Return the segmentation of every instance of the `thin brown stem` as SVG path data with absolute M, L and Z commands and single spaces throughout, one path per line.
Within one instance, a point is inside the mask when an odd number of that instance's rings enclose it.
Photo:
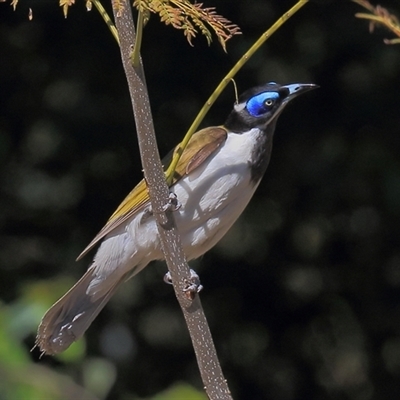
M 232 400 L 227 383 L 222 372 L 208 325 L 198 295 L 191 301 L 184 292 L 186 284 L 190 278 L 190 274 L 181 245 L 179 234 L 175 226 L 174 219 L 171 212 L 162 212 L 163 206 L 167 203 L 169 194 L 157 148 L 147 89 L 141 59 L 137 66 L 133 66 L 131 60 L 132 47 L 135 41 L 135 28 L 129 3 L 127 2 L 118 11 L 114 10 L 114 16 L 120 40 L 121 55 L 131 98 L 135 120 L 144 174 L 149 190 L 152 207 L 157 223 L 164 254 L 172 279 L 176 296 L 182 309 L 189 331 L 197 359 L 204 386 L 209 398 L 215 400 Z

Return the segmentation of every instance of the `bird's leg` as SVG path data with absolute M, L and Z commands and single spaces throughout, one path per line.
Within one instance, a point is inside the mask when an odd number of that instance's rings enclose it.
M 185 280 L 185 286 L 184 291 L 188 298 L 192 300 L 198 292 L 199 293 L 203 288 L 203 287 L 200 282 L 200 279 L 197 273 L 192 269 L 190 269 L 190 278 L 187 280 Z M 168 284 L 172 284 L 172 280 L 170 272 L 167 272 L 164 276 L 163 281 Z
M 179 210 L 182 206 L 182 204 L 178 199 L 176 194 L 172 192 L 170 192 L 168 202 L 162 208 L 161 212 L 171 211 L 172 212 Z M 153 210 L 151 204 L 149 204 L 143 209 L 143 214 L 141 218 L 141 223 L 145 222 L 147 219 L 153 215 Z
M 163 279 L 166 284 L 172 285 L 172 278 L 170 273 L 169 271 L 164 275 Z
M 203 287 L 200 282 L 200 279 L 197 273 L 192 269 L 190 269 L 190 272 L 191 276 L 189 280 L 185 280 L 185 284 L 186 284 L 184 291 L 187 297 L 191 300 L 193 300 L 197 293 L 198 294 L 203 288 Z
M 162 212 L 170 211 L 173 212 L 179 210 L 182 206 L 182 204 L 178 199 L 176 194 L 172 192 L 169 193 L 169 198 L 167 204 L 164 205 L 162 209 Z

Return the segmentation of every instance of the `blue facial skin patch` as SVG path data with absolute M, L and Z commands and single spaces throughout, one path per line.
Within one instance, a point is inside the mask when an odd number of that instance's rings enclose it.
M 263 92 L 249 99 L 246 105 L 247 111 L 254 117 L 259 117 L 264 115 L 271 110 L 276 101 L 280 97 L 278 92 Z M 273 104 L 270 106 L 267 105 L 268 100 L 272 100 Z

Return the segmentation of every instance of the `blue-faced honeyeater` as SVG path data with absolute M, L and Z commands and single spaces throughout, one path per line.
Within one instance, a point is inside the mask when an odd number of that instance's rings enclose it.
M 188 260 L 197 258 L 213 247 L 225 234 L 241 214 L 254 194 L 269 163 L 272 149 L 273 136 L 278 118 L 288 103 L 299 95 L 317 87 L 312 84 L 296 84 L 282 85 L 272 82 L 246 90 L 240 97 L 223 125 L 205 128 L 194 134 L 179 160 L 170 189 L 182 206 L 173 213 L 184 251 Z M 143 179 L 128 195 L 94 239 L 81 254 L 78 259 L 87 254 L 97 243 L 102 242 L 87 271 L 71 289 L 46 312 L 38 329 L 36 343 L 43 353 L 56 354 L 63 351 L 81 337 L 121 284 L 139 272 L 152 261 L 164 259 L 155 219 L 150 210 L 150 202 L 146 184 Z

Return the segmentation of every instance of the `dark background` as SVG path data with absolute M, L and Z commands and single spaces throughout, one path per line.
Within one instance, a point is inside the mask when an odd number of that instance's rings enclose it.
M 400 46 L 385 46 L 383 39 L 394 35 L 379 28 L 370 36 L 367 22 L 353 17 L 362 8 L 348 1 L 321 1 L 308 4 L 269 40 L 237 76 L 238 91 L 272 80 L 282 83 L 313 82 L 322 87 L 294 101 L 281 116 L 277 128 L 271 164 L 251 204 L 220 245 L 191 265 L 200 273 L 204 290 L 201 296 L 225 374 L 235 399 L 255 400 L 328 399 L 397 399 L 400 395 L 400 157 Z M 8 3 L 0 4 L 0 385 L 0 399 L 92 399 L 127 399 L 149 398 L 164 390 L 163 399 L 201 399 L 202 386 L 190 341 L 171 287 L 161 281 L 166 269 L 163 263 L 154 264 L 124 286 L 91 326 L 84 339 L 60 357 L 39 359 L 38 349 L 28 353 L 34 342 L 35 330 L 45 310 L 74 283 L 85 270 L 93 254 L 76 264 L 74 259 L 99 230 L 124 197 L 142 176 L 130 103 L 117 45 L 95 9 L 87 14 L 83 1 L 77 1 L 65 20 L 56 1 L 21 1 L 15 13 Z M 206 98 L 240 56 L 294 2 L 281 0 L 217 1 L 205 3 L 240 26 L 244 34 L 229 41 L 226 55 L 215 41 L 210 48 L 200 35 L 190 48 L 181 32 L 162 26 L 154 15 L 146 28 L 142 52 L 160 150 L 163 156 L 180 140 Z M 202 126 L 223 124 L 235 99 L 230 85 L 207 116 Z M 387 0 L 383 5 L 400 15 L 400 2 Z M 33 21 L 28 21 L 28 6 L 33 8 Z

